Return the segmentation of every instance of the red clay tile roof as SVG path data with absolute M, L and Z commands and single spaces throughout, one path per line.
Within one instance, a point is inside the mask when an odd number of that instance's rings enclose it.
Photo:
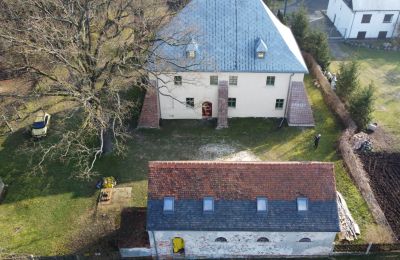
M 309 162 L 214 162 L 202 162 L 186 161 L 184 162 L 149 162 L 149 199 L 161 199 L 167 196 L 172 196 L 176 199 L 201 199 L 206 196 L 211 196 L 217 200 L 221 199 L 226 200 L 253 200 L 257 197 L 264 196 L 271 200 L 293 200 L 300 196 L 304 196 L 316 201 L 336 200 L 336 193 L 334 173 L 334 165 L 331 163 Z

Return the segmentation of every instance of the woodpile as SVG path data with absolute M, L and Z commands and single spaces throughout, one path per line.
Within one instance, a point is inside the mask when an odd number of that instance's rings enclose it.
M 339 239 L 342 241 L 344 240 L 348 241 L 352 241 L 356 240 L 361 233 L 360 234 L 360 229 L 358 225 L 354 220 L 352 216 L 342 195 L 338 192 L 337 193 L 337 200 L 339 216 L 340 224 L 340 229 L 341 231 L 339 235 Z

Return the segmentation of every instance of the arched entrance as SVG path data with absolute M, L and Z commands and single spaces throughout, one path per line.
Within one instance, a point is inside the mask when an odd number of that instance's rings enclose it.
M 212 116 L 212 103 L 207 101 L 202 104 L 202 117 L 205 118 L 211 118 Z
M 173 253 L 176 254 L 184 254 L 185 252 L 185 248 L 184 241 L 183 239 L 179 237 L 175 237 L 175 239 L 174 237 L 172 241 L 173 247 Z

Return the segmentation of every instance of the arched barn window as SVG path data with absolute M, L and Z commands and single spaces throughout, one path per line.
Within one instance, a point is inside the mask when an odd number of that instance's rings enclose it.
M 267 238 L 265 237 L 261 237 L 256 241 L 259 242 L 269 242 L 271 241 Z
M 215 239 L 215 242 L 227 242 L 227 239 L 223 237 L 219 237 Z
M 298 241 L 300 242 L 311 242 L 311 239 L 309 238 L 303 238 Z

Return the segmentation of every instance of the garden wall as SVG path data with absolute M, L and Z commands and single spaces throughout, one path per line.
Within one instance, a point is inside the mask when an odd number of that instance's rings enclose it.
M 321 70 L 320 66 L 316 62 L 314 58 L 309 54 L 303 52 L 303 55 L 311 74 L 318 82 L 325 101 L 329 107 L 339 118 L 346 128 L 341 135 L 339 145 L 339 149 L 346 167 L 355 183 L 362 194 L 378 225 L 386 229 L 388 233 L 392 236 L 393 240 L 396 240 L 394 233 L 376 199 L 369 183 L 368 175 L 365 171 L 362 163 L 358 156 L 354 152 L 353 147 L 350 141 L 353 136 L 357 131 L 357 126 L 350 116 L 344 105 L 336 94 L 332 89 L 328 81 Z

